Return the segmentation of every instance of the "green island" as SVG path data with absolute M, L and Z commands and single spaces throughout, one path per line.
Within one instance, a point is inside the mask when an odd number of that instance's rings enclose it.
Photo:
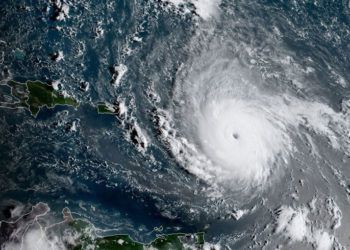
M 112 105 L 108 103 L 105 103 L 101 102 L 97 104 L 97 110 L 98 114 L 109 114 L 113 115 L 117 113 L 117 112 L 116 108 Z
M 9 108 L 24 108 L 30 111 L 32 116 L 36 117 L 39 112 L 43 107 L 52 108 L 58 105 L 65 105 L 69 106 L 78 107 L 79 103 L 73 98 L 65 95 L 61 92 L 54 89 L 51 85 L 44 83 L 40 81 L 27 81 L 24 83 L 22 83 L 11 80 L 5 84 L 0 84 L 10 87 L 11 91 L 11 95 L 12 101 L 4 101 L 0 100 L 0 107 Z
M 73 235 L 75 235 L 75 243 L 71 245 L 67 244 L 67 249 L 74 250 L 96 249 L 105 250 L 188 250 L 203 249 L 205 241 L 204 238 L 204 233 L 200 232 L 201 233 L 190 234 L 180 233 L 161 235 L 157 235 L 156 239 L 149 243 L 141 243 L 134 240 L 128 235 L 115 235 L 102 237 L 95 234 L 94 229 L 89 222 L 79 219 L 73 219 L 70 214 L 68 208 L 65 213 L 66 214 L 65 219 Z

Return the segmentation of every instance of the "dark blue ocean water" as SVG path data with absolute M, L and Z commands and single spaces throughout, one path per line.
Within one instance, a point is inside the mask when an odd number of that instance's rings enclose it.
M 149 241 L 155 236 L 154 227 L 164 226 L 164 233 L 206 231 L 208 240 L 217 241 L 224 237 L 226 242 L 239 237 L 234 246 L 244 248 L 250 241 L 251 233 L 265 227 L 265 222 L 274 220 L 271 209 L 261 205 L 250 215 L 238 221 L 225 217 L 226 212 L 220 208 L 221 200 L 212 201 L 202 191 L 206 184 L 183 169 L 157 137 L 157 131 L 152 120 L 153 105 L 150 101 L 148 89 L 152 85 L 161 98 L 159 106 L 165 109 L 172 107 L 174 90 L 178 70 L 195 55 L 210 47 L 211 39 L 218 38 L 229 48 L 239 54 L 239 49 L 233 41 L 238 41 L 257 49 L 261 55 L 275 49 L 266 35 L 278 30 L 278 45 L 290 54 L 299 65 L 306 65 L 308 60 L 312 60 L 315 71 L 307 80 L 312 83 L 300 96 L 321 97 L 338 112 L 341 108 L 341 101 L 350 95 L 348 82 L 350 78 L 350 10 L 348 1 L 237 1 L 223 0 L 220 5 L 220 16 L 206 24 L 210 28 L 200 31 L 198 17 L 192 13 L 184 13 L 174 7 L 165 7 L 163 1 L 132 1 L 122 0 L 108 1 L 68 1 L 69 13 L 63 21 L 55 20 L 57 8 L 56 1 L 2 0 L 0 4 L 0 61 L 1 81 L 12 79 L 23 81 L 36 79 L 46 82 L 59 81 L 65 90 L 81 102 L 80 108 L 59 107 L 49 110 L 44 108 L 35 119 L 25 110 L 0 109 L 0 202 L 15 200 L 24 204 L 35 204 L 40 201 L 46 202 L 57 219 L 61 217 L 61 210 L 67 206 L 77 215 L 89 220 L 98 227 L 120 233 L 129 233 L 138 240 Z M 140 152 L 127 138 L 128 132 L 124 123 L 113 116 L 96 114 L 95 104 L 99 102 L 113 102 L 119 98 L 125 100 L 131 116 L 146 132 L 152 144 L 145 153 Z M 125 64 L 129 68 L 119 87 L 111 85 L 111 66 Z M 63 52 L 64 60 L 52 61 L 52 54 L 59 51 Z M 79 90 L 82 82 L 89 82 L 90 89 L 86 92 Z M 271 203 L 278 199 L 279 191 L 273 189 Z M 280 70 L 277 63 L 269 66 L 266 71 Z M 196 48 L 190 46 L 193 36 L 197 36 Z M 286 89 L 296 87 L 286 78 Z M 255 201 L 249 201 L 247 206 L 254 207 Z M 72 124 L 76 124 L 77 130 L 71 131 Z M 272 89 L 275 80 L 271 79 Z

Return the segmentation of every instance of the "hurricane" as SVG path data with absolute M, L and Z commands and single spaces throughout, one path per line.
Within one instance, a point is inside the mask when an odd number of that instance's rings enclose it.
M 267 81 L 255 65 L 245 65 L 240 60 L 240 55 L 233 52 L 222 51 L 217 47 L 195 59 L 191 65 L 181 71 L 174 93 L 174 107 L 172 111 L 176 128 L 181 135 L 178 139 L 178 144 L 182 146 L 185 151 L 180 154 L 176 153 L 179 160 L 184 162 L 184 167 L 205 180 L 226 185 L 234 189 L 248 189 L 252 187 L 262 187 L 289 169 L 289 159 L 297 154 L 298 150 L 303 152 L 303 145 L 299 145 L 302 136 L 308 138 L 314 133 L 324 136 L 330 141 L 331 146 L 336 150 L 339 146 L 338 141 L 345 141 L 339 133 L 344 133 L 338 129 L 348 129 L 346 115 L 336 111 L 316 98 L 311 99 L 298 95 L 298 91 L 291 89 L 272 89 Z
M 350 200 L 350 1 L 210 0 L 105 0 L 84 0 L 20 1 L 5 1 L 1 2 L 0 69 L 0 240 L 0 249 L 128 249 L 133 246 L 138 249 L 213 249 L 345 249 L 349 246 Z

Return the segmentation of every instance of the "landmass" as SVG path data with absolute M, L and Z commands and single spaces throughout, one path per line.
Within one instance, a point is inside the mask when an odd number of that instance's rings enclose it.
M 97 104 L 97 112 L 100 114 L 106 114 L 115 115 L 117 112 L 116 107 L 113 105 L 109 103 L 107 103 L 101 102 Z
M 89 227 L 89 223 L 81 220 L 75 220 L 70 222 L 70 226 L 74 228 L 81 237 L 75 241 L 77 245 L 71 247 L 70 249 L 75 250 L 91 249 L 112 250 L 147 250 L 145 249 L 154 250 L 184 250 L 203 249 L 204 243 L 204 233 L 187 234 L 183 233 L 171 234 L 159 235 L 155 240 L 151 242 L 146 244 L 138 242 L 134 240 L 128 235 L 115 235 L 103 237 L 98 237 L 94 238 L 87 228 Z
M 63 221 L 52 224 L 48 222 L 53 220 L 50 216 L 50 207 L 45 203 L 39 202 L 39 203 L 27 209 L 20 205 L 10 204 L 6 209 L 10 212 L 16 210 L 21 209 L 21 215 L 15 216 L 13 212 L 9 213 L 5 211 L 8 215 L 7 219 L 1 221 L 0 226 L 0 248 L 22 249 L 23 244 L 32 246 L 40 249 L 44 246 L 48 246 L 53 243 L 61 246 L 65 249 L 72 250 L 99 249 L 100 250 L 200 250 L 210 246 L 210 244 L 205 243 L 204 236 L 202 232 L 191 234 L 180 233 L 157 235 L 155 239 L 149 243 L 143 243 L 136 241 L 126 234 L 119 234 L 108 236 L 101 236 L 97 234 L 97 230 L 89 221 L 74 218 L 68 208 L 64 208 L 62 212 L 63 216 Z
M 8 86 L 10 89 L 10 94 L 6 96 L 2 96 L 0 103 L 0 107 L 16 109 L 17 108 L 24 108 L 31 112 L 32 116 L 36 117 L 37 115 L 44 106 L 51 109 L 58 105 L 78 107 L 79 103 L 73 98 L 67 95 L 62 92 L 57 90 L 52 86 L 46 83 L 39 81 L 27 81 L 24 83 L 22 83 L 11 80 L 4 84 L 0 84 L 2 86 Z
M 114 103 L 102 102 L 97 103 L 96 107 L 97 109 L 98 114 L 113 115 L 117 116 L 120 120 L 124 120 L 126 117 L 126 113 L 127 109 L 124 102 L 120 101 L 115 101 Z

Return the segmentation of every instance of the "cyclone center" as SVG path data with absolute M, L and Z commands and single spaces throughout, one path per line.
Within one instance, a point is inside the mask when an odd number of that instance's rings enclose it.
M 227 176 L 245 181 L 261 181 L 267 178 L 272 169 L 274 161 L 278 155 L 283 149 L 283 132 L 278 125 L 274 123 L 270 113 L 263 109 L 258 104 L 253 103 L 248 100 L 217 100 L 206 104 L 201 113 L 198 123 L 198 134 L 201 147 L 204 153 L 214 165 L 217 168 L 224 171 Z

